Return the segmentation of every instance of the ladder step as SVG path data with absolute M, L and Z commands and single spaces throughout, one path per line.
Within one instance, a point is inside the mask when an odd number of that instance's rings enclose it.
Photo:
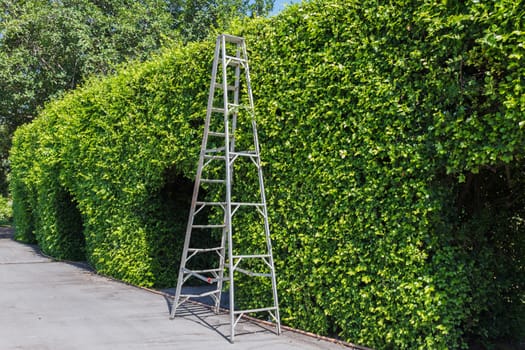
M 247 151 L 243 152 L 230 152 L 230 155 L 233 156 L 243 156 L 250 157 L 257 156 L 256 151 Z
M 223 247 L 214 247 L 212 248 L 188 248 L 188 252 L 195 252 L 199 253 L 204 252 L 219 251 L 223 249 Z
M 222 270 L 219 268 L 214 268 L 216 269 L 212 269 L 194 270 L 184 269 L 184 272 L 188 274 L 195 273 L 206 273 L 219 272 Z
M 194 270 L 184 269 L 184 274 L 186 275 L 185 279 L 189 278 L 190 277 L 194 277 L 199 279 L 209 284 L 215 283 L 219 281 L 225 279 L 218 278 L 218 277 L 216 273 L 217 272 L 221 271 L 218 269 L 214 272 L 213 270 L 215 277 L 211 277 L 206 275 L 204 275 L 198 271 Z
M 193 225 L 190 227 L 195 228 L 202 228 L 200 229 L 209 228 L 224 228 L 227 226 L 223 224 L 219 224 L 221 225 Z
M 230 112 L 235 110 L 244 109 L 251 109 L 247 106 L 238 104 L 228 103 L 228 111 Z M 212 113 L 219 113 L 224 114 L 226 111 L 226 109 L 221 107 L 212 107 L 211 110 Z
M 236 67 L 237 66 L 244 66 L 247 62 L 247 60 L 239 57 L 231 56 L 225 56 L 226 62 L 227 65 Z
M 231 205 L 235 207 L 236 206 L 240 207 L 243 206 L 259 207 L 263 207 L 264 205 L 264 203 L 259 203 L 241 202 L 232 202 Z
M 273 306 L 272 307 L 260 308 L 256 309 L 242 310 L 238 310 L 234 311 L 234 314 L 238 315 L 239 314 L 254 313 L 268 311 L 277 310 L 277 307 Z
M 224 202 L 207 202 L 199 201 L 195 203 L 197 204 L 195 205 L 202 205 L 217 206 L 221 206 L 227 204 Z
M 216 153 L 223 152 L 225 151 L 225 147 L 218 147 L 220 148 L 205 149 L 204 152 L 207 153 Z
M 228 103 L 228 109 L 231 110 L 240 109 L 242 107 L 247 108 L 246 106 L 238 104 L 230 103 Z
M 241 202 L 231 202 L 232 207 L 239 206 L 246 206 L 259 207 L 263 207 L 265 203 L 261 203 Z M 212 206 L 215 205 L 219 206 L 223 206 L 227 204 L 226 202 L 212 202 L 198 201 L 197 200 L 196 205 L 208 205 Z M 212 180 L 215 181 L 226 181 L 224 180 Z M 203 181 L 203 179 L 200 180 Z
M 206 159 L 223 160 L 227 157 L 224 156 L 210 155 L 204 155 L 205 160 Z
M 226 182 L 225 180 L 215 179 L 202 179 L 199 181 L 206 183 L 220 183 L 222 184 Z M 197 204 L 202 203 L 200 204 L 204 204 L 205 203 L 198 202 Z
M 212 107 L 211 110 L 214 113 L 224 113 L 225 111 L 225 109 L 224 108 L 216 107 Z
M 218 290 L 216 290 L 205 292 L 198 294 L 180 294 L 180 297 L 191 298 L 196 298 L 203 297 L 218 293 L 221 291 L 217 289 Z
M 210 132 L 212 131 L 208 132 L 208 135 L 211 136 L 221 137 L 225 137 L 227 135 L 223 132 Z
M 227 90 L 230 91 L 234 91 L 236 90 L 235 86 L 231 85 L 227 85 Z M 218 89 L 223 89 L 223 84 L 219 83 L 215 83 L 215 88 Z
M 246 275 L 247 275 L 255 277 L 271 277 L 271 273 L 259 273 L 247 270 L 238 267 L 234 269 Z
M 259 258 L 268 258 L 271 256 L 268 254 L 254 254 L 252 255 L 233 255 L 232 258 L 235 259 L 242 259 Z

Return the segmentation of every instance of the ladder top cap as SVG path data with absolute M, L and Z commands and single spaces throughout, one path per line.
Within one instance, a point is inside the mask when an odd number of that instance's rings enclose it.
M 235 36 L 227 34 L 221 34 L 222 37 L 228 42 L 232 43 L 241 44 L 244 40 L 244 38 L 243 37 Z

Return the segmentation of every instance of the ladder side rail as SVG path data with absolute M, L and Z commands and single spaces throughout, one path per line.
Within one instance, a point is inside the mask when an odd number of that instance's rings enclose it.
M 235 68 L 235 72 L 234 91 L 233 89 L 234 97 L 234 101 L 233 103 L 235 106 L 239 106 L 240 82 L 240 78 L 241 68 L 238 64 Z M 232 113 L 232 134 L 230 151 L 235 153 L 235 133 L 237 125 L 238 109 L 234 109 L 236 110 Z M 237 44 L 236 57 L 240 57 L 241 50 Z
M 228 91 L 231 91 L 231 87 L 228 83 L 227 79 L 226 48 L 226 41 L 224 35 L 217 36 L 217 40 L 215 57 L 221 64 L 221 73 L 222 77 L 221 82 L 223 94 L 223 106 L 217 108 L 222 110 L 223 116 L 225 120 L 224 147 L 220 147 L 221 151 L 224 151 L 224 159 L 228 164 L 229 143 L 228 124 L 225 122 L 229 119 Z M 224 229 L 223 227 L 221 238 L 221 246 L 222 248 L 219 254 L 219 267 L 220 269 L 217 284 L 217 290 L 214 309 L 215 313 L 218 313 L 220 309 L 220 304 L 223 286 L 226 255 L 226 246 L 227 236 L 230 229 L 228 226 L 228 212 L 227 201 L 221 206 L 224 212 L 223 217 Z M 228 179 L 228 175 L 227 173 L 224 182 L 227 192 L 229 186 Z
M 230 328 L 230 340 L 232 344 L 234 341 L 234 328 L 235 324 L 234 313 L 234 282 L 233 259 L 233 248 L 231 214 L 231 171 L 229 157 L 230 159 L 230 138 L 228 90 L 223 88 L 224 100 L 224 120 L 225 142 L 225 159 L 226 185 L 225 212 L 228 253 L 228 259 L 229 289 L 229 294 Z M 222 46 L 221 48 L 222 78 L 223 87 L 227 87 L 227 70 L 226 37 L 222 34 L 220 38 Z
M 184 276 L 184 272 L 187 258 L 191 235 L 195 212 L 196 202 L 197 202 L 204 159 L 205 151 L 208 140 L 208 134 L 213 105 L 213 99 L 215 92 L 215 85 L 217 70 L 219 47 L 219 40 L 217 39 L 216 45 L 209 93 L 207 110 L 205 123 L 198 165 L 194 186 L 187 227 L 186 230 L 185 238 L 177 282 L 175 297 L 170 314 L 172 320 L 175 316 L 177 307 L 180 306 L 179 303 Z
M 241 65 L 235 65 L 235 69 L 233 90 L 233 108 L 227 110 L 231 116 L 231 129 L 229 141 L 230 143 L 230 155 L 235 151 L 235 135 L 237 127 L 237 123 L 239 107 L 240 81 Z M 230 162 L 230 178 L 233 183 L 233 176 L 234 170 L 233 166 L 234 158 Z M 236 47 L 236 51 L 235 58 L 239 58 L 241 51 L 239 47 L 240 46 L 237 42 Z M 225 56 L 226 66 L 230 66 L 228 63 L 232 56 L 228 56 L 226 51 Z M 224 86 L 229 86 L 224 82 L 223 82 Z M 240 41 L 245 39 L 239 38 Z M 228 104 L 229 109 L 229 100 L 227 100 Z M 224 37 L 228 40 L 227 36 Z M 232 91 L 230 88 L 229 91 Z
M 249 68 L 247 51 L 245 41 L 243 41 L 242 46 L 242 51 L 243 57 L 246 63 L 245 64 L 245 76 L 247 87 L 248 97 L 249 103 L 249 107 L 252 112 L 254 111 L 254 102 L 252 90 L 251 86 L 251 82 Z
M 224 227 L 222 232 L 221 241 L 221 249 L 218 253 L 219 257 L 219 269 L 217 285 L 217 290 L 215 302 L 214 312 L 218 315 L 220 308 L 220 304 L 222 292 L 224 277 L 225 260 L 225 256 L 226 252 L 225 253 L 226 246 L 225 248 L 227 232 L 227 227 Z M 226 222 L 226 210 L 224 210 L 223 222 Z

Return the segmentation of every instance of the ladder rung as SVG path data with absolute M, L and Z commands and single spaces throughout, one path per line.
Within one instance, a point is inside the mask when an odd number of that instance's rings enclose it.
M 271 277 L 271 273 L 259 273 L 247 270 L 240 268 L 236 268 L 235 270 L 240 272 L 246 275 L 257 277 Z
M 225 158 L 225 156 L 209 155 L 204 155 L 204 158 L 209 159 L 220 160 L 224 160 Z
M 227 85 L 227 90 L 230 91 L 235 91 L 235 86 L 231 85 Z M 223 84 L 219 83 L 215 83 L 215 88 L 219 89 L 223 89 Z
M 230 103 L 228 105 L 228 111 L 241 109 L 242 108 L 247 109 L 248 107 L 243 105 Z M 211 110 L 212 113 L 220 113 L 224 114 L 226 112 L 225 108 L 219 107 L 212 107 Z
M 223 183 L 227 182 L 225 180 L 213 179 L 202 179 L 199 181 L 206 183 Z M 200 203 L 203 204 L 205 203 Z
M 223 269 L 217 268 L 213 269 L 211 269 L 195 270 L 185 269 L 184 272 L 189 274 L 194 273 L 206 273 L 219 272 Z
M 252 157 L 257 155 L 255 151 L 247 151 L 243 152 L 230 152 L 230 155 L 235 156 L 241 156 Z
M 226 61 L 227 61 L 226 63 L 231 66 L 241 66 L 245 64 L 248 61 L 244 59 L 239 57 L 231 56 L 225 56 Z
M 234 206 L 264 206 L 264 204 L 263 203 L 259 203 L 241 202 L 232 202 L 231 205 Z
M 218 147 L 220 148 L 205 149 L 204 152 L 207 153 L 216 153 L 223 152 L 225 151 L 225 147 Z
M 235 36 L 227 34 L 222 34 L 222 35 L 225 39 L 226 43 L 227 42 L 238 44 L 242 44 L 244 40 L 244 38 L 242 37 Z
M 228 103 L 228 109 L 231 110 L 237 109 L 241 108 L 241 105 L 240 104 Z
M 199 279 L 209 284 L 215 283 L 221 280 L 221 278 L 207 276 L 202 274 L 197 271 L 192 270 L 184 269 L 184 273 L 186 274 L 185 280 L 186 280 L 190 277 L 194 277 Z M 218 272 L 220 270 L 218 270 L 214 272 Z
M 256 309 L 242 310 L 240 310 L 234 311 L 234 314 L 237 314 L 254 313 L 266 311 L 276 310 L 277 309 L 274 305 L 273 307 L 269 307 Z
M 191 298 L 195 298 L 208 296 L 217 293 L 221 291 L 217 289 L 218 290 L 216 290 L 205 292 L 198 294 L 181 294 L 180 297 Z
M 223 249 L 223 247 L 215 247 L 211 248 L 188 248 L 188 251 L 191 252 L 198 252 L 196 253 L 204 252 L 219 251 Z
M 224 202 L 207 202 L 200 201 L 196 202 L 196 205 L 200 205 L 221 206 L 227 204 Z
M 255 254 L 253 255 L 235 255 L 231 257 L 234 259 L 240 259 L 257 258 L 268 258 L 271 256 L 268 254 Z
M 231 205 L 234 206 L 264 206 L 264 203 L 260 203 L 242 202 L 231 202 Z M 228 203 L 224 202 L 209 202 L 199 201 L 195 203 L 197 204 L 196 205 L 225 205 Z M 218 181 L 226 181 L 224 180 L 215 180 Z M 202 178 L 201 181 L 203 181 Z
M 212 131 L 208 132 L 208 135 L 213 136 L 220 137 L 224 137 L 226 136 L 225 133 L 221 132 L 210 132 Z
M 221 225 L 192 225 L 192 228 L 225 228 L 225 225 L 223 224 L 219 224 Z

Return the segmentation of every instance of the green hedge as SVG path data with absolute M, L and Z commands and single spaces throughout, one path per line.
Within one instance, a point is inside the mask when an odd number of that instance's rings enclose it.
M 12 220 L 12 204 L 8 197 L 7 199 L 1 195 L 0 196 L 0 225 L 5 224 L 9 224 Z
M 191 194 L 192 183 L 188 180 L 182 191 L 173 186 L 184 182 L 184 174 L 192 178 L 194 155 L 198 153 L 201 116 L 205 109 L 196 97 L 206 100 L 207 67 L 201 63 L 208 60 L 210 54 L 209 43 L 181 49 L 159 58 L 154 62 L 132 66 L 115 77 L 99 81 L 94 80 L 83 88 L 46 107 L 37 120 L 18 131 L 11 154 L 13 169 L 12 191 L 15 198 L 15 220 L 19 237 L 25 240 L 36 239 L 47 253 L 62 256 L 75 247 L 70 241 L 80 231 L 85 242 L 78 253 L 86 251 L 89 260 L 97 270 L 124 280 L 143 285 L 172 285 L 176 278 L 175 267 L 171 265 L 180 258 L 181 234 L 187 218 L 188 187 Z M 193 79 L 194 85 L 185 83 Z M 200 74 L 202 81 L 195 80 Z
M 247 37 L 263 158 L 283 321 L 288 325 L 377 348 L 456 348 L 501 341 L 518 341 L 524 337 L 525 235 L 524 157 L 524 5 L 522 1 L 468 2 L 392 2 L 328 0 L 293 6 L 274 18 L 238 23 L 231 32 Z M 142 286 L 174 286 L 205 112 L 214 40 L 171 49 L 149 62 L 124 66 L 116 76 L 95 80 L 45 107 L 36 120 L 16 133 L 11 156 L 15 223 L 19 239 L 36 240 L 49 254 L 80 257 L 83 253 L 98 271 Z M 262 303 L 263 293 L 243 280 L 237 288 L 241 302 L 252 305 Z M 250 246 L 250 220 L 240 221 L 247 233 L 240 245 Z M 246 182 L 243 190 L 249 194 L 256 189 Z

